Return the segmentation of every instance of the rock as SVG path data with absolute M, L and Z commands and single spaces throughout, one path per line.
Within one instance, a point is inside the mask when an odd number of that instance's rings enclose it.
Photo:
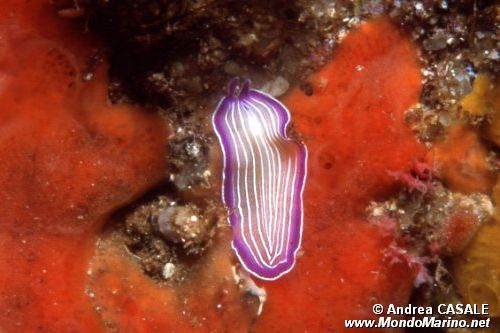
M 214 229 L 217 219 L 213 212 L 208 212 L 202 213 L 201 209 L 193 204 L 188 204 L 184 205 L 176 205 L 168 207 L 158 215 L 158 229 L 165 240 L 182 246 L 187 254 L 199 254 L 205 249 L 214 233 Z
M 282 76 L 278 76 L 273 80 L 264 84 L 261 88 L 260 90 L 261 90 L 271 95 L 271 96 L 278 97 L 286 93 L 290 86 L 289 82 L 284 78 Z

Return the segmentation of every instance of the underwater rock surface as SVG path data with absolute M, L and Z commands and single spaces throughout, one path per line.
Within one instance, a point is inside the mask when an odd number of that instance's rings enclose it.
M 118 234 L 105 235 L 103 230 L 117 218 L 115 213 L 166 179 L 165 147 L 170 147 L 165 121 L 152 112 L 136 107 L 110 104 L 107 98 L 108 81 L 105 62 L 88 73 L 89 61 L 102 45 L 86 36 L 80 27 L 60 18 L 47 1 L 3 0 L 0 9 L 0 200 L 0 327 L 1 332 L 249 332 L 345 332 L 344 319 L 370 319 L 373 303 L 406 305 L 422 272 L 403 261 L 395 261 L 389 252 L 395 237 L 367 221 L 366 207 L 373 201 L 385 200 L 401 188 L 390 172 L 407 172 L 413 159 L 421 160 L 430 153 L 419 143 L 405 121 L 405 112 L 419 100 L 422 76 L 415 45 L 386 18 L 371 20 L 345 36 L 329 63 L 313 75 L 306 89 L 295 88 L 281 99 L 291 112 L 294 120 L 292 132 L 307 144 L 309 151 L 308 181 L 304 195 L 304 237 L 295 268 L 276 282 L 252 281 L 236 269 L 237 261 L 230 247 L 231 232 L 228 226 L 218 226 L 209 241 L 196 234 L 192 238 L 202 244 L 202 254 L 185 270 L 176 262 L 168 262 L 163 268 L 164 281 L 157 281 L 148 276 Z M 460 192 L 491 191 L 490 181 L 493 176 L 483 163 L 486 156 L 475 135 L 458 135 L 465 140 L 481 161 L 474 170 L 484 182 L 463 182 L 463 170 L 450 167 L 452 158 L 468 155 L 462 148 L 447 157 L 447 140 L 442 145 L 442 177 Z M 486 290 L 493 289 L 498 301 L 498 286 L 490 279 L 474 280 L 474 269 L 497 273 L 490 257 L 477 255 L 485 247 L 495 250 L 493 237 L 482 232 L 463 256 L 481 257 L 480 264 L 467 265 L 457 262 L 455 269 L 464 273 L 460 287 L 466 290 L 472 282 Z M 483 230 L 498 231 L 497 223 Z M 211 108 L 206 108 L 206 119 L 210 117 Z M 170 229 L 163 238 L 172 239 Z

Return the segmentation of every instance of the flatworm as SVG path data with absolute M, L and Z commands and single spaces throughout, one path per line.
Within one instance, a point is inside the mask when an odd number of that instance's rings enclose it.
M 229 208 L 229 221 L 233 230 L 232 246 L 243 266 L 250 272 L 261 279 L 274 280 L 289 272 L 295 264 L 296 255 L 301 243 L 303 214 L 302 199 L 307 169 L 307 150 L 305 145 L 288 137 L 286 131 L 291 118 L 289 112 L 284 105 L 270 95 L 250 88 L 250 81 L 246 79 L 240 87 L 238 79 L 234 79 L 229 86 L 227 95 L 221 99 L 213 115 L 212 122 L 222 148 L 224 163 L 222 185 L 222 195 L 224 204 Z

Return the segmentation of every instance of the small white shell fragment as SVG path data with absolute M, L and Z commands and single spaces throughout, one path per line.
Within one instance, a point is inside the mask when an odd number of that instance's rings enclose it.
M 163 268 L 162 274 L 164 278 L 164 279 L 168 280 L 169 279 L 174 275 L 175 271 L 175 265 L 172 263 L 169 262 L 165 264 Z
M 232 266 L 233 279 L 240 287 L 245 292 L 253 296 L 258 297 L 259 301 L 259 306 L 257 312 L 257 316 L 260 316 L 263 310 L 264 304 L 267 299 L 267 293 L 265 289 L 257 286 L 249 274 L 245 270 L 238 269 L 234 266 Z

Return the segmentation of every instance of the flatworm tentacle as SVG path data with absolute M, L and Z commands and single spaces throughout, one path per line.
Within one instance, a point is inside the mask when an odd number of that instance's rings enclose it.
M 228 85 L 228 93 L 219 103 L 213 115 L 212 122 L 222 148 L 224 163 L 222 186 L 223 203 L 230 208 L 229 220 L 233 230 L 233 239 L 232 246 L 241 262 L 247 270 L 261 279 L 274 280 L 289 272 L 295 264 L 296 255 L 301 243 L 303 214 L 302 201 L 307 169 L 307 150 L 305 145 L 288 137 L 286 131 L 291 118 L 288 110 L 277 100 L 265 93 L 250 88 L 250 80 L 245 80 L 240 86 L 237 78 Z

